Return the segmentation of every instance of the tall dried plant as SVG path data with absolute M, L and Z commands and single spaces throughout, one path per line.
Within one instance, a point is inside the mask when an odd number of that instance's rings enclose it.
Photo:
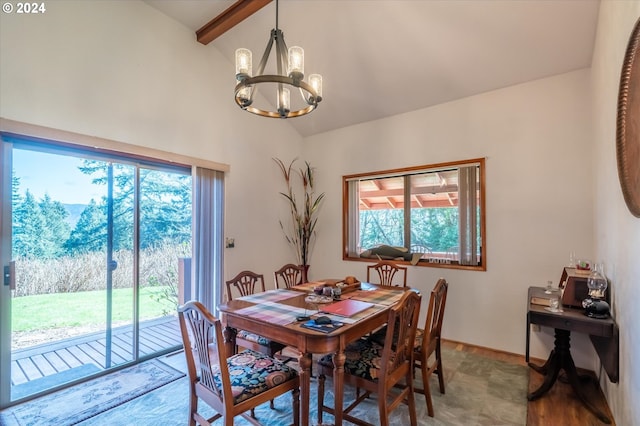
M 297 159 L 292 160 L 288 166 L 280 159 L 274 158 L 282 173 L 286 184 L 287 192 L 279 192 L 288 202 L 290 209 L 290 222 L 286 227 L 280 219 L 279 223 L 288 243 L 294 248 L 299 265 L 308 266 L 311 248 L 315 238 L 315 229 L 317 222 L 318 207 L 326 194 L 322 193 L 316 196 L 314 188 L 314 171 L 309 162 L 305 162 L 304 168 L 294 170 L 293 166 Z M 302 194 L 298 194 L 303 200 L 300 206 L 296 196 L 294 176 L 298 176 L 302 185 Z

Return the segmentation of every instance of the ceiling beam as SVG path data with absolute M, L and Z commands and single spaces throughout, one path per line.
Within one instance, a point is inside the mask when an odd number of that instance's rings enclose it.
M 226 10 L 196 31 L 197 41 L 206 45 L 247 18 L 272 1 L 273 0 L 238 0 Z

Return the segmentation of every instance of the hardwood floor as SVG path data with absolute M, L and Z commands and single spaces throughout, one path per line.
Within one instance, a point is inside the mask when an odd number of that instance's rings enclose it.
M 552 425 L 575 426 L 597 426 L 606 425 L 592 414 L 575 395 L 570 385 L 563 382 L 561 376 L 548 393 L 537 400 L 528 402 L 527 419 L 527 426 L 547 426 Z M 524 356 L 497 351 L 490 349 L 449 341 L 443 340 L 443 346 L 453 349 L 477 354 L 510 363 L 526 366 Z M 594 382 L 593 386 L 586 386 L 588 397 L 602 411 L 612 419 L 612 425 L 616 425 L 611 412 L 599 387 Z M 542 383 L 543 377 L 529 368 L 529 392 L 537 388 Z M 531 359 L 534 363 L 542 365 L 544 360 Z M 580 374 L 587 374 L 587 371 L 579 371 Z M 594 381 L 595 376 L 590 372 Z

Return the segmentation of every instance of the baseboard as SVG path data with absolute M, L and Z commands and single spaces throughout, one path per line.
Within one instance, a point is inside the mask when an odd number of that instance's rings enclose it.
M 442 339 L 442 343 L 457 350 L 481 354 L 505 361 L 522 365 L 527 365 L 524 355 L 496 349 L 479 345 L 472 344 L 448 339 Z M 537 358 L 530 357 L 530 361 L 536 363 L 544 363 L 545 360 Z

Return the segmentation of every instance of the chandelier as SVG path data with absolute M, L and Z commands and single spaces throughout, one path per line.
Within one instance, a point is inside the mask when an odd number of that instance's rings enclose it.
M 259 64 L 257 73 L 252 76 L 252 54 L 249 49 L 241 48 L 237 49 L 235 53 L 236 74 L 235 101 L 244 110 L 261 116 L 275 118 L 289 118 L 305 115 L 313 111 L 322 99 L 322 76 L 318 74 L 309 75 L 308 83 L 304 81 L 304 50 L 296 45 L 288 49 L 284 40 L 284 34 L 278 27 L 278 0 L 276 0 L 276 27 L 271 30 L 270 38 Z M 276 101 L 276 110 L 273 111 L 272 105 L 257 106 L 254 102 L 254 96 L 259 87 L 267 87 L 270 86 L 275 87 Z M 265 70 L 274 42 L 276 47 L 275 64 L 277 74 L 264 74 Z M 290 88 L 299 90 L 302 99 L 292 102 Z

